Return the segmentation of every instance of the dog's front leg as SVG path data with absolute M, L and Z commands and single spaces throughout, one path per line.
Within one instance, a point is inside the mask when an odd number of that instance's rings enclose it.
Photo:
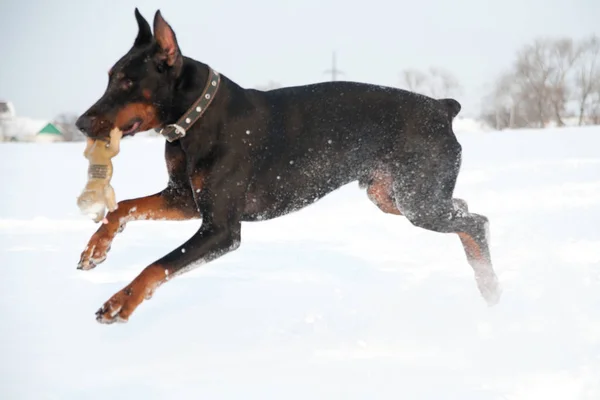
M 123 230 L 127 222 L 138 220 L 185 220 L 201 218 L 192 194 L 186 195 L 185 190 L 175 187 L 169 187 L 156 194 L 150 196 L 122 201 L 118 203 L 118 208 L 106 215 L 107 223 L 101 225 L 91 238 L 81 255 L 77 268 L 83 270 L 89 270 L 94 268 L 105 260 L 113 240 L 118 232 Z
M 175 276 L 200 265 L 215 259 L 239 247 L 240 241 L 240 223 L 235 226 L 225 227 L 203 227 L 190 239 L 178 248 L 159 260 L 146 267 L 131 283 L 114 295 L 96 313 L 97 321 L 103 323 L 126 322 L 137 307 L 146 299 L 150 299 L 157 288 Z
M 239 217 L 243 202 L 242 185 L 231 185 L 226 188 L 222 187 L 228 179 L 212 179 L 214 186 L 202 189 L 198 196 L 202 215 L 202 226 L 189 240 L 171 252 L 147 267 L 128 285 L 113 296 L 96 313 L 97 321 L 103 323 L 126 322 L 134 311 L 144 299 L 149 299 L 157 288 L 174 277 L 193 268 L 211 261 L 232 251 L 239 247 L 241 238 L 241 222 Z M 234 175 L 229 177 L 233 182 L 244 177 Z M 226 192 L 228 196 L 221 196 L 217 198 L 216 194 Z M 192 185 L 199 180 L 192 179 Z

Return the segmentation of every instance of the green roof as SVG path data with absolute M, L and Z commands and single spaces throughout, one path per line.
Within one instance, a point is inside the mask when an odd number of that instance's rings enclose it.
M 38 134 L 47 134 L 58 135 L 62 135 L 61 131 L 56 128 L 52 123 L 48 123 L 47 125 L 38 132 Z

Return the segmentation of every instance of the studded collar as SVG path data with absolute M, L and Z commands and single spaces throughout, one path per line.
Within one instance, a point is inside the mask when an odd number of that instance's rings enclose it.
M 219 73 L 209 67 L 209 73 L 206 85 L 202 94 L 179 120 L 174 124 L 170 124 L 163 128 L 158 132 L 165 137 L 167 141 L 172 142 L 185 136 L 187 131 L 204 113 L 212 101 L 219 87 L 221 78 Z

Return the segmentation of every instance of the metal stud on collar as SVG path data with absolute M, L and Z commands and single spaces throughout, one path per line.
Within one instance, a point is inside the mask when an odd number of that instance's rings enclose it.
M 186 132 L 184 128 L 179 125 L 175 124 L 171 124 L 167 126 L 173 127 L 178 134 L 182 137 L 185 136 Z

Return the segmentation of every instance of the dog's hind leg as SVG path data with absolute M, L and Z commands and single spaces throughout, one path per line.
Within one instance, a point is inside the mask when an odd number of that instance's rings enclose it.
M 399 164 L 393 174 L 392 197 L 397 209 L 415 226 L 440 233 L 456 233 L 461 241 L 468 261 L 474 271 L 475 279 L 480 293 L 489 305 L 494 305 L 499 301 L 501 290 L 492 263 L 489 246 L 489 223 L 487 217 L 469 212 L 467 204 L 464 200 L 452 198 L 461 162 L 461 147 L 453 135 L 445 135 L 430 147 L 427 152 L 412 152 L 407 161 Z
M 393 186 L 393 176 L 389 171 L 382 169 L 373 172 L 370 176 L 369 182 L 367 184 L 367 194 L 369 198 L 379 209 L 385 213 L 396 215 L 402 215 L 395 202 L 392 188 Z M 455 198 L 451 200 L 454 208 L 464 213 L 468 213 L 468 206 L 466 200 Z
M 377 170 L 370 175 L 367 185 L 367 194 L 370 199 L 382 212 L 397 215 L 402 215 L 395 204 L 392 195 L 392 187 L 393 179 L 391 174 L 389 171 Z

